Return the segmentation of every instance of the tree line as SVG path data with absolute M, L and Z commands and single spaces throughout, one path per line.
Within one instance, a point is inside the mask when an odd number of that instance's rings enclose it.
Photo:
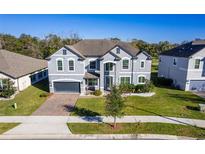
M 18 37 L 8 34 L 0 34 L 0 48 L 8 50 L 14 52 L 29 56 L 36 58 L 44 59 L 55 52 L 63 46 L 67 44 L 67 45 L 71 45 L 78 42 L 78 41 L 82 40 L 79 36 L 79 35 L 74 33 L 69 36 L 70 37 L 64 38 L 59 36 L 55 34 L 50 34 L 40 39 L 40 38 L 25 34 L 22 34 Z M 158 43 L 149 43 L 142 40 L 134 39 L 133 38 L 130 42 L 132 46 L 140 49 L 140 50 L 148 52 L 151 56 L 156 57 L 160 54 L 159 53 L 163 52 L 172 48 L 178 45 L 179 44 L 173 44 L 167 41 L 161 41 Z M 115 41 L 120 40 L 119 38 L 111 38 L 109 39 Z

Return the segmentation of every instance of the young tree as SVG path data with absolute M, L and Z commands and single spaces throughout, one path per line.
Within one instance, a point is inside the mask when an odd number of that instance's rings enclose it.
M 107 116 L 112 116 L 114 119 L 114 128 L 116 128 L 116 118 L 119 117 L 123 116 L 123 114 L 122 110 L 124 107 L 124 99 L 122 98 L 120 90 L 115 86 L 114 86 L 111 91 L 106 97 L 106 104 L 105 109 Z
M 4 86 L 0 88 L 0 97 L 10 98 L 14 93 L 15 93 L 16 89 L 14 86 L 14 82 L 13 82 L 9 79 L 2 79 L 2 84 Z

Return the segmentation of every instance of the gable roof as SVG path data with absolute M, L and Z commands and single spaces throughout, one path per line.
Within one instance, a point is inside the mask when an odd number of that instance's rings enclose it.
M 132 45 L 126 42 L 118 41 L 116 42 L 111 40 L 101 39 L 92 39 L 90 40 L 83 40 L 73 45 L 72 47 L 79 51 L 82 55 L 87 56 L 102 56 L 108 52 L 113 48 L 117 46 L 118 46 L 130 54 L 130 55 L 135 56 L 140 52 L 140 50 L 136 48 L 132 47 Z
M 203 40 L 199 40 L 201 41 L 194 41 L 184 44 L 181 45 L 177 47 L 170 50 L 164 52 L 159 55 L 164 55 L 178 57 L 183 57 L 187 58 L 191 56 L 196 53 L 205 48 L 205 41 Z
M 3 73 L 14 78 L 17 78 L 34 72 L 42 69 L 47 68 L 47 61 L 45 60 L 36 59 L 31 57 L 26 56 L 12 52 L 6 50 L 0 49 L 0 73 Z

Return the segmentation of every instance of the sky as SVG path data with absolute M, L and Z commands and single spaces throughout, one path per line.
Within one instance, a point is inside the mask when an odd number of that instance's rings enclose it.
M 179 43 L 183 41 L 190 41 L 197 38 L 205 39 L 205 15 L 119 15 L 92 15 L 0 15 L 0 33 L 5 33 L 17 36 L 17 38 L 20 34 L 24 33 L 41 38 L 45 37 L 47 34 L 51 33 L 56 34 L 62 37 L 69 37 L 73 33 L 77 33 L 81 38 L 86 39 L 101 39 L 115 37 L 122 39 L 120 40 L 128 41 L 132 39 L 141 39 L 145 41 L 155 43 L 161 41 L 169 41 L 173 43 Z

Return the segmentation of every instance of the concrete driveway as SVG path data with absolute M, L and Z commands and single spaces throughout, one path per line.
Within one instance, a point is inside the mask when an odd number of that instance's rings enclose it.
M 40 115 L 49 116 L 68 116 L 70 114 L 70 110 L 74 107 L 77 100 L 79 96 L 79 94 L 54 94 L 48 98 L 45 102 L 45 103 L 40 106 L 32 115 L 37 115 L 35 116 Z
M 205 98 L 205 92 L 204 91 L 202 92 L 192 92 L 195 94 L 203 98 Z

